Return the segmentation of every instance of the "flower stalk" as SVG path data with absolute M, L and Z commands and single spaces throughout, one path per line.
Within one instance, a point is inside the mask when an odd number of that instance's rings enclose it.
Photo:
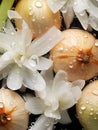
M 14 0 L 2 0 L 1 4 L 0 5 L 0 30 L 1 32 L 2 28 L 5 24 L 5 22 L 7 18 L 7 12 L 12 6 L 14 2 Z

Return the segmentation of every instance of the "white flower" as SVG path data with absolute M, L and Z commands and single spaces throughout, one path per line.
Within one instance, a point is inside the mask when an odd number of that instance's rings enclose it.
M 53 119 L 45 117 L 44 115 L 41 115 L 34 124 L 33 126 L 32 124 L 28 130 L 52 130 L 55 122 Z
M 43 76 L 46 82 L 46 87 L 43 91 L 37 92 L 36 97 L 33 97 L 29 96 L 26 101 L 26 106 L 27 110 L 34 114 L 43 114 L 48 118 L 55 119 L 53 120 L 58 120 L 58 122 L 65 124 L 65 123 L 69 123 L 71 121 L 69 116 L 67 112 L 67 110 L 75 104 L 80 97 L 82 92 L 81 91 L 81 90 L 84 86 L 85 85 L 85 81 L 83 80 L 78 80 L 73 82 L 69 82 L 67 79 L 67 74 L 63 71 L 62 70 L 58 71 L 54 78 L 53 77 L 52 69 L 50 69 L 42 72 L 42 76 Z
M 51 10 L 55 13 L 59 10 L 61 11 L 64 17 L 65 23 L 67 28 L 69 28 L 71 23 L 72 23 L 74 16 L 75 14 L 76 16 L 79 20 L 81 24 L 85 30 L 89 27 L 89 25 L 96 30 L 98 30 L 98 23 L 97 25 L 98 21 L 98 1 L 96 0 L 47 0 L 47 2 Z
M 43 89 L 45 87 L 45 83 L 44 80 L 37 70 L 46 70 L 52 65 L 52 61 L 42 56 L 51 50 L 56 44 L 58 42 L 63 38 L 61 33 L 57 28 L 53 26 L 48 32 L 41 37 L 32 41 L 32 35 L 31 31 L 25 21 L 21 19 L 17 12 L 9 10 L 11 11 L 8 12 L 8 16 L 11 20 L 11 18 L 17 18 L 20 20 L 22 20 L 22 29 L 20 30 L 15 31 L 14 27 L 12 26 L 10 22 L 6 23 L 8 24 L 6 28 L 3 30 L 6 32 L 0 32 L 0 49 L 2 52 L 2 54 L 0 56 L 0 79 L 4 78 L 7 76 L 8 76 L 7 80 L 7 84 L 8 88 L 15 90 L 21 88 L 22 84 L 27 87 L 31 89 L 39 91 Z

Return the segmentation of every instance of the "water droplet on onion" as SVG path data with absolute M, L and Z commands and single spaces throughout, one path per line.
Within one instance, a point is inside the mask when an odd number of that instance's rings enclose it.
M 41 1 L 37 1 L 36 0 L 35 5 L 37 8 L 42 8 L 43 4 Z
M 82 107 L 79 109 L 84 110 L 86 109 L 86 106 L 82 105 L 84 106 L 80 106 Z

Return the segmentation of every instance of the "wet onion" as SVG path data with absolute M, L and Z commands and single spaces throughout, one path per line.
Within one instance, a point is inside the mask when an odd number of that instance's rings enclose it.
M 31 30 L 32 30 L 33 36 L 34 37 L 40 36 L 41 35 L 47 31 L 48 29 L 54 25 L 58 28 L 60 28 L 61 24 L 61 19 L 59 10 L 57 13 L 53 13 L 48 6 L 46 0 L 20 0 L 16 6 L 15 10 L 19 13 L 28 24 Z M 19 29 L 20 28 L 20 24 L 19 21 L 16 20 L 16 25 Z
M 78 79 L 82 79 L 87 80 L 98 74 L 98 47 L 96 46 L 98 42 L 98 40 L 95 39 L 93 35 L 92 35 L 86 31 L 81 30 L 77 29 L 70 29 L 62 32 L 64 36 L 64 39 L 59 42 L 50 52 L 50 57 L 53 61 L 54 65 L 54 71 L 56 72 L 61 69 L 66 71 L 68 75 L 68 79 L 71 81 L 77 80 Z

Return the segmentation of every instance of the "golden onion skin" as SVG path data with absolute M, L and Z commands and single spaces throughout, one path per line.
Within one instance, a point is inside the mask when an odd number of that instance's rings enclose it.
M 40 36 L 46 32 L 50 28 L 53 26 L 55 26 L 60 29 L 61 25 L 61 17 L 60 12 L 58 12 L 54 14 L 50 9 L 47 4 L 47 1 L 45 0 L 20 0 L 17 4 L 15 8 L 15 9 L 23 18 L 27 23 L 32 31 L 33 35 L 33 37 L 37 37 Z M 21 25 L 19 20 L 16 20 L 16 27 L 21 28 Z
M 82 79 L 87 80 L 98 74 L 98 48 L 96 44 L 98 43 L 98 39 L 97 41 L 94 36 L 86 31 L 81 30 L 77 29 L 69 29 L 62 32 L 63 36 L 64 34 L 64 39 L 57 44 L 50 52 L 50 57 L 53 61 L 53 67 L 55 72 L 56 72 L 61 69 L 66 71 L 68 75 L 68 79 L 71 81 L 77 80 L 78 79 Z
M 11 90 L 7 89 L 3 89 L 5 88 L 1 89 L 0 90 L 0 130 L 27 130 L 28 126 L 29 118 L 29 114 L 27 110 L 25 108 L 25 102 L 19 94 Z
M 84 128 L 86 130 L 98 130 L 98 80 L 94 81 L 86 86 L 84 89 L 82 94 L 77 104 L 76 105 L 76 110 L 78 118 L 81 124 Z

